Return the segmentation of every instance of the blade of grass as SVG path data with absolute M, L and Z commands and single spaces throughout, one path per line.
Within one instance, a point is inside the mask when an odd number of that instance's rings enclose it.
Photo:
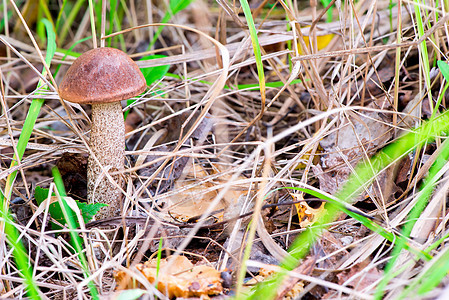
M 0 212 L 4 219 L 4 228 L 5 232 L 8 237 L 8 242 L 13 250 L 14 258 L 21 273 L 21 276 L 23 276 L 28 289 L 27 294 L 33 299 L 40 299 L 38 289 L 32 277 L 32 272 L 31 267 L 28 262 L 28 256 L 22 243 L 19 239 L 19 235 L 17 229 L 13 226 L 13 222 L 9 212 L 9 206 L 14 182 L 17 176 L 18 171 L 14 171 L 7 177 L 4 190 L 0 194 Z M 17 152 L 13 157 L 10 168 L 13 168 L 18 165 L 24 154 L 27 145 L 30 138 L 36 121 L 44 101 L 43 99 L 34 99 L 31 104 L 20 135 L 17 144 Z M 43 18 L 42 22 L 45 26 L 47 33 L 47 51 L 45 61 L 49 66 L 56 50 L 55 35 L 52 24 L 47 20 Z M 38 89 L 44 84 L 41 79 L 38 84 Z M 44 69 L 42 73 L 44 77 L 47 71 Z
M 431 118 L 432 117 L 433 118 L 437 115 L 438 111 L 438 109 L 440 106 L 444 96 L 449 86 L 449 65 L 445 62 L 441 61 L 437 61 L 437 64 L 446 81 L 446 83 L 442 91 L 439 96 L 435 105 L 435 109 L 433 110 Z
M 263 68 L 261 51 L 256 29 L 249 5 L 247 0 L 240 0 L 241 5 L 245 16 L 250 34 L 252 44 L 255 57 L 261 96 L 261 110 L 257 116 L 231 141 L 231 144 L 251 126 L 261 118 L 265 109 L 265 97 L 266 89 L 265 85 L 264 68 Z M 238 275 L 236 293 L 236 297 L 239 299 L 242 288 L 243 282 L 246 272 L 246 262 L 249 258 L 250 253 L 256 230 L 258 218 L 257 210 L 262 203 L 263 199 L 258 197 L 254 215 L 252 220 L 247 239 L 247 243 Z M 264 174 L 267 163 L 265 161 L 264 168 Z
M 420 65 L 423 69 L 423 73 L 425 78 L 425 82 L 429 97 L 431 97 L 431 90 L 430 69 L 430 65 L 428 53 L 427 48 L 426 39 L 419 44 L 420 54 L 422 61 Z M 423 21 L 421 13 L 421 9 L 422 3 L 418 0 L 414 0 L 414 5 L 416 20 L 418 31 L 418 38 L 421 38 L 425 34 L 424 29 Z M 434 101 L 429 101 L 432 113 L 434 108 L 432 105 Z
M 332 11 L 333 5 L 328 11 L 327 9 L 326 16 L 326 23 L 329 23 L 333 21 L 333 16 Z M 321 4 L 325 7 L 327 7 L 331 2 L 331 0 L 320 0 Z
M 240 84 L 236 86 L 238 90 L 260 90 L 260 85 L 256 84 Z M 267 82 L 265 83 L 265 87 L 274 88 L 279 88 L 284 86 L 285 84 L 284 82 L 280 81 L 277 81 L 273 82 Z M 298 84 L 302 82 L 300 79 L 296 79 L 289 83 L 289 85 L 293 85 Z M 225 85 L 224 89 L 233 89 Z
M 119 31 L 123 30 L 121 24 L 123 24 L 124 20 L 127 16 L 127 10 L 126 3 L 124 0 L 120 0 L 120 5 L 118 5 L 115 13 L 114 18 L 115 31 Z M 125 38 L 123 35 L 119 35 L 115 37 L 118 38 L 120 45 L 121 49 L 126 52 L 127 46 L 126 48 L 126 43 Z
M 81 265 L 83 272 L 84 277 L 88 278 L 90 275 L 87 259 L 83 250 L 81 239 L 78 235 L 76 231 L 77 227 L 77 223 L 73 216 L 72 210 L 67 203 L 65 199 L 66 195 L 65 189 L 61 174 L 56 166 L 52 168 L 52 173 L 57 191 L 59 195 L 60 205 L 66 221 L 70 230 L 70 234 L 72 243 L 75 249 L 78 254 Z M 98 292 L 94 283 L 91 279 L 87 284 L 93 299 L 99 299 Z
M 258 78 L 261 96 L 261 110 L 258 115 L 251 120 L 233 139 L 229 144 L 233 144 L 241 136 L 262 117 L 265 111 L 266 107 L 266 90 L 264 72 L 261 56 L 261 51 L 256 29 L 249 5 L 247 0 L 242 0 L 240 1 L 250 33 L 256 64 L 258 74 Z M 224 147 L 218 155 L 219 157 L 228 147 Z
M 424 273 L 419 277 L 423 280 L 420 282 L 420 286 L 417 291 L 418 295 L 423 296 L 431 291 L 440 284 L 443 279 L 447 276 L 449 269 L 449 249 L 445 248 L 443 251 L 442 255 L 437 258 L 434 264 L 435 268 L 430 268 Z M 413 291 L 413 286 L 414 285 L 410 286 L 410 291 Z
M 430 291 L 434 288 L 439 284 L 440 284 L 442 279 L 448 275 L 449 269 L 448 262 L 449 262 L 447 250 L 443 250 L 443 254 L 437 256 L 434 260 L 435 260 L 431 266 L 427 268 L 427 271 L 421 273 L 408 287 L 400 296 L 403 299 L 408 295 L 410 291 L 416 291 L 416 287 L 419 285 L 421 286 L 417 292 L 422 295 Z M 447 233 L 434 243 L 425 250 L 428 254 L 429 253 L 434 250 L 441 245 L 446 242 L 448 237 L 449 237 L 449 233 Z M 420 293 L 421 290 L 424 293 Z
M 163 237 L 161 237 L 159 241 L 159 243 L 157 255 L 156 272 L 156 278 L 155 283 L 154 285 L 157 290 L 159 278 L 160 265 L 162 257 L 162 253 Z
M 53 19 L 48 7 L 48 0 L 39 0 L 38 13 L 38 20 L 42 20 L 45 16 L 46 19 L 50 21 L 54 28 L 54 24 Z M 42 42 L 45 43 L 46 37 L 45 29 L 45 25 L 41 22 L 37 22 L 36 27 L 36 31 Z
M 347 207 L 342 203 L 338 202 L 338 200 L 331 198 L 317 191 L 312 190 L 304 188 L 294 187 L 284 187 L 270 191 L 270 193 L 283 189 L 288 189 L 300 191 L 306 193 L 315 197 L 321 199 L 338 207 L 338 209 L 359 222 L 368 228 L 372 231 L 380 235 L 392 243 L 399 239 L 403 240 L 406 249 L 412 252 L 417 256 L 422 259 L 427 260 L 431 260 L 432 256 L 426 251 L 422 251 L 413 247 L 405 238 L 401 236 L 397 236 L 393 233 L 387 230 L 379 224 L 363 215 L 360 214 L 352 210 Z
M 95 23 L 94 6 L 92 0 L 90 0 L 88 1 L 89 5 L 89 11 L 91 24 L 91 28 L 93 41 L 93 48 L 97 48 L 97 40 Z M 100 8 L 101 10 L 101 7 Z
M 449 127 L 449 111 L 437 117 L 430 120 L 425 124 L 400 138 L 395 142 L 386 147 L 367 162 L 360 163 L 341 190 L 335 195 L 342 203 L 349 202 L 353 198 L 362 190 L 364 186 L 369 185 L 377 174 L 393 162 L 414 150 L 425 143 L 435 139 L 435 137 L 448 131 Z M 295 268 L 300 259 L 305 256 L 322 231 L 334 220 L 338 217 L 341 206 L 334 203 L 327 203 L 325 212 L 318 216 L 318 221 L 311 227 L 299 235 L 295 240 L 290 249 L 291 258 L 287 259 L 282 263 L 283 271 L 278 274 L 269 284 L 263 282 L 257 285 L 253 293 L 246 298 L 248 299 L 257 299 L 258 295 L 264 295 L 265 299 L 273 299 L 276 294 L 276 288 L 279 287 L 288 271 Z M 413 216 L 417 214 L 420 208 L 418 208 L 413 212 Z M 404 241 L 404 239 L 395 239 L 398 241 Z M 431 183 L 427 186 L 431 187 Z
M 12 12 L 11 11 L 7 11 L 6 13 L 6 17 L 5 17 L 1 19 L 0 20 L 0 32 L 3 32 L 5 28 L 5 20 L 10 20 L 12 16 Z M 2 4 L 1 11 L 5 10 L 4 9 Z
M 439 177 L 437 175 L 447 162 L 449 158 L 449 140 L 447 140 L 441 145 L 442 149 L 440 154 L 430 169 L 429 174 L 421 188 L 421 192 L 418 197 L 416 204 L 410 213 L 401 232 L 401 236 L 407 238 L 409 237 L 414 225 L 425 208 L 430 198 Z M 391 254 L 391 258 L 386 266 L 384 271 L 385 275 L 377 287 L 374 299 L 381 299 L 383 296 L 384 290 L 390 280 L 396 276 L 394 272 L 396 264 L 396 260 L 399 256 L 400 252 L 405 248 L 404 239 L 400 239 L 396 241 L 395 246 Z M 436 108 L 434 112 L 435 114 Z
M 111 0 L 110 3 L 109 25 L 109 26 L 107 34 L 111 34 L 113 32 L 114 28 L 114 20 L 115 20 L 117 15 L 117 11 L 118 1 L 116 0 Z M 108 40 L 108 47 L 111 47 L 112 42 L 114 38 L 112 38 Z M 119 32 L 122 29 L 118 29 Z
M 60 23 L 64 12 L 65 12 L 66 6 L 68 2 L 68 0 L 63 0 L 61 7 L 59 8 L 59 12 L 57 17 L 56 19 L 55 28 L 56 32 L 59 32 Z
M 262 114 L 265 107 L 265 83 L 264 70 L 262 62 L 262 58 L 260 46 L 254 21 L 252 17 L 250 8 L 247 0 L 242 0 L 240 1 L 250 33 L 251 39 L 252 44 L 255 57 L 259 83 L 262 100 Z
M 394 89 L 394 100 L 393 107 L 395 111 L 398 111 L 399 95 L 399 85 L 400 75 L 399 77 L 401 58 L 401 49 L 399 46 L 396 50 L 395 61 L 395 66 Z M 401 11 L 402 7 L 401 2 L 400 0 L 398 4 L 397 29 L 397 35 L 396 40 L 397 44 L 400 44 L 402 40 L 402 18 Z M 393 126 L 397 126 L 397 114 L 393 114 Z
M 17 146 L 18 157 L 14 155 L 10 168 L 12 168 L 18 165 L 18 163 L 22 158 L 31 135 L 36 121 L 41 108 L 44 102 L 44 99 L 34 99 L 31 103 L 28 113 L 26 118 L 18 141 Z M 47 31 L 47 51 L 45 61 L 49 66 L 56 50 L 55 35 L 52 24 L 48 20 L 44 19 L 42 21 L 46 27 Z M 12 186 L 14 182 L 17 175 L 17 171 L 10 173 L 7 179 L 4 191 L 4 194 L 0 195 L 1 200 L 3 205 L 4 203 L 5 199 L 8 203 L 11 196 L 12 190 Z M 43 83 L 40 79 L 37 89 L 42 88 Z M 42 73 L 44 77 L 46 73 L 44 69 Z M 5 210 L 9 208 L 4 207 Z
M 73 6 L 70 11 L 70 12 L 61 29 L 59 33 L 59 30 L 60 20 L 62 9 L 61 10 L 56 23 L 56 28 L 58 28 L 58 42 L 61 47 L 63 45 L 68 34 L 70 28 L 72 28 L 73 23 L 78 15 L 81 8 L 85 2 L 84 0 L 78 0 Z M 63 6 L 65 6 L 65 2 L 64 0 Z
M 425 271 L 420 273 L 407 287 L 403 292 L 397 299 L 408 299 L 412 297 L 408 296 L 412 293 L 415 295 L 419 295 L 419 297 L 414 297 L 417 299 L 421 299 L 425 298 L 424 295 L 431 291 L 441 283 L 442 279 L 446 277 L 449 269 L 449 249 L 442 249 L 442 250 L 436 258 L 431 263 L 433 264 Z
M 28 255 L 20 237 L 19 233 L 8 210 L 4 211 L 2 210 L 0 211 L 1 217 L 1 222 L 4 223 L 4 229 L 7 237 L 7 241 L 11 248 L 13 252 L 13 256 L 18 268 L 20 272 L 20 276 L 24 278 L 25 284 L 27 288 L 26 293 L 30 299 L 34 299 L 38 300 L 41 299 L 39 293 L 39 289 L 32 277 L 32 268 L 28 260 Z

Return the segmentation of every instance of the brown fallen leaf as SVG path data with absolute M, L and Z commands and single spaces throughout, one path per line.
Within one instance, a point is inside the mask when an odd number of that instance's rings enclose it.
M 342 272 L 337 275 L 338 280 L 338 284 L 341 285 L 353 288 L 358 291 L 361 291 L 378 280 L 379 278 L 383 276 L 382 272 L 375 267 L 369 268 L 370 261 L 366 260 L 356 265 L 355 265 L 348 270 Z
M 195 165 L 185 171 L 185 180 L 176 180 L 174 189 L 182 191 L 164 199 L 167 205 L 170 216 L 175 218 L 179 221 L 188 221 L 202 215 L 206 211 L 220 191 L 220 186 L 226 184 L 231 176 L 225 175 L 212 181 L 207 181 L 207 177 L 222 172 L 219 166 L 210 171 L 206 171 L 201 165 Z M 214 211 L 220 211 L 212 216 L 222 222 L 225 210 L 236 204 L 240 196 L 247 194 L 247 188 L 239 186 L 231 186 L 226 193 L 221 201 L 214 207 Z M 194 183 L 200 183 L 187 189 L 185 187 Z
M 158 275 L 157 263 L 157 259 L 152 259 L 142 264 L 137 264 L 136 267 L 145 277 L 150 283 L 155 284 L 157 281 L 157 289 L 170 298 L 177 297 L 200 297 L 207 300 L 209 295 L 220 295 L 223 291 L 221 273 L 213 268 L 205 265 L 194 266 L 185 256 L 171 256 L 160 260 L 159 271 Z M 135 279 L 131 278 L 123 271 L 118 271 L 115 275 L 118 286 L 124 289 L 132 289 L 137 287 L 142 288 L 143 286 L 137 283 Z
M 280 288 L 278 288 L 277 295 L 275 299 L 278 300 L 285 299 L 283 300 L 295 299 L 299 299 L 299 295 L 303 292 L 304 288 L 304 284 L 299 278 L 295 277 L 287 277 L 284 281 Z M 311 256 L 304 261 L 296 268 L 292 272 L 303 274 L 310 275 L 314 268 L 316 261 L 315 257 Z
M 304 288 L 304 282 L 298 278 L 293 276 L 291 277 L 286 277 L 283 281 L 281 285 L 277 289 L 276 300 L 283 300 L 298 299 L 298 296 L 303 292 Z M 276 271 L 261 268 L 258 275 L 254 277 L 246 283 L 246 286 L 251 286 L 263 281 L 269 280 L 276 275 Z M 313 270 L 316 260 L 314 257 L 309 257 L 291 272 L 309 275 Z
M 300 202 L 295 204 L 295 205 L 297 209 L 298 217 L 300 224 L 301 227 L 304 228 L 308 226 L 313 224 L 316 221 L 319 214 L 323 212 L 325 203 L 326 202 L 322 202 L 319 208 L 313 208 L 308 205 L 306 201 L 302 201 Z M 303 195 L 300 193 L 291 193 L 291 196 L 297 201 L 303 200 Z
M 347 117 L 343 119 L 336 130 L 321 140 L 320 144 L 326 154 L 321 158 L 321 166 L 324 172 L 323 173 L 318 169 L 314 169 L 315 176 L 318 176 L 320 183 L 320 189 L 333 195 L 341 186 L 352 172 L 352 168 L 362 159 L 372 155 L 376 151 L 385 145 L 393 137 L 393 132 L 390 125 L 392 116 L 375 111 L 368 111 L 361 114 L 350 113 Z M 371 104 L 367 107 L 378 109 L 378 108 L 389 109 L 389 104 L 387 99 L 379 99 Z M 320 179 L 319 173 L 323 174 Z

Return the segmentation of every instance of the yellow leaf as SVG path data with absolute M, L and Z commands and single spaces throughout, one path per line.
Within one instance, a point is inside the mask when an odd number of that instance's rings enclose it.
M 137 264 L 136 267 L 145 277 L 149 282 L 153 284 L 157 281 L 157 287 L 160 292 L 166 294 L 169 298 L 180 297 L 202 297 L 202 299 L 208 299 L 208 295 L 217 295 L 223 293 L 222 281 L 220 272 L 211 267 L 204 265 L 195 266 L 184 256 L 170 256 L 160 261 L 160 272 L 158 272 L 157 265 L 157 259 L 152 259 L 142 264 Z M 127 289 L 131 289 L 143 286 L 136 283 L 124 270 L 116 273 L 114 277 L 117 281 L 117 286 Z M 169 269 L 164 267 L 169 265 Z
M 297 166 L 296 169 L 305 169 L 306 167 L 306 165 L 309 160 L 312 153 L 313 148 L 311 148 L 301 157 L 301 161 L 305 161 L 304 162 L 300 162 Z M 312 162 L 315 165 L 319 163 L 319 156 L 315 155 Z M 315 153 L 315 154 L 319 154 L 323 152 L 323 149 L 319 144 Z
M 291 193 L 291 195 L 295 200 L 296 201 L 301 201 L 301 202 L 295 204 L 295 206 L 297 210 L 298 217 L 300 224 L 301 227 L 304 228 L 308 226 L 313 224 L 316 221 L 317 217 L 324 209 L 325 202 L 322 202 L 319 208 L 315 209 L 309 206 L 306 201 L 301 200 L 304 200 L 303 195 L 302 193 Z
M 320 50 L 321 50 L 327 47 L 333 38 L 334 36 L 334 34 L 325 34 L 327 35 L 323 35 L 317 36 L 317 49 Z M 309 47 L 309 36 L 304 36 L 304 40 L 305 44 Z M 300 44 L 298 42 L 298 46 L 299 54 L 304 54 L 304 52 Z

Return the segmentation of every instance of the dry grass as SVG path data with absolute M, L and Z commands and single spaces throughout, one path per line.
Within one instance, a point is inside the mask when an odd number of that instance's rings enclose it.
M 169 75 L 156 82 L 134 102 L 127 120 L 127 168 L 125 172 L 124 209 L 117 219 L 95 221 L 81 227 L 80 232 L 89 261 L 90 276 L 103 296 L 111 295 L 116 287 L 112 271 L 127 270 L 151 293 L 157 293 L 132 267 L 157 251 L 160 238 L 164 237 L 163 247 L 236 275 L 240 266 L 245 244 L 242 239 L 251 217 L 257 229 L 256 242 L 248 263 L 252 272 L 261 266 L 281 261 L 295 236 L 305 228 L 304 219 L 298 220 L 289 190 L 279 190 L 265 197 L 269 192 L 282 187 L 303 187 L 331 194 L 339 189 L 358 162 L 369 157 L 429 117 L 442 90 L 443 77 L 435 72 L 428 78 L 419 50 L 420 42 L 426 42 L 431 68 L 435 59 L 443 60 L 447 51 L 447 15 L 433 2 L 423 3 L 425 36 L 419 37 L 413 3 L 405 2 L 389 10 L 389 1 L 335 2 L 334 22 L 325 24 L 322 7 L 311 7 L 308 2 L 276 3 L 273 9 L 254 2 L 253 15 L 258 30 L 267 87 L 265 95 L 245 84 L 258 84 L 256 65 L 246 22 L 238 4 L 231 1 L 208 2 L 197 0 L 186 9 L 175 15 L 159 37 L 155 49 L 168 57 L 139 62 L 140 67 L 170 65 Z M 57 96 L 56 87 L 74 57 L 57 52 L 50 67 L 52 75 L 60 63 L 59 73 L 46 79 L 49 90 L 43 93 L 35 89 L 43 63 L 45 44 L 36 35 L 37 22 L 21 5 L 20 9 L 38 45 L 33 42 L 10 2 L 4 10 L 12 12 L 11 20 L 0 36 L 0 66 L 2 105 L 0 147 L 0 186 L 4 189 L 6 177 L 13 171 L 9 167 L 30 103 L 35 98 L 46 99 L 26 151 L 17 169 L 19 174 L 13 186 L 10 207 L 34 269 L 34 281 L 49 299 L 90 298 L 87 282 L 64 234 L 51 231 L 47 206 L 38 207 L 33 198 L 35 186 L 54 188 L 50 168 L 57 164 L 66 171 L 66 186 L 71 197 L 83 199 L 83 163 L 68 164 L 67 155 L 85 158 L 89 151 L 90 107 L 65 102 Z M 291 278 L 303 280 L 305 289 L 299 293 L 308 299 L 335 298 L 371 299 L 391 253 L 392 244 L 345 215 L 341 215 L 312 247 L 306 259 L 314 267 L 293 270 Z M 444 136 L 395 162 L 377 176 L 373 184 L 351 202 L 355 211 L 362 210 L 389 231 L 397 232 L 406 220 L 407 213 L 415 206 L 420 184 L 437 157 Z M 120 27 L 123 31 L 114 30 L 113 48 L 126 46 L 126 52 L 133 57 L 143 56 L 157 25 L 147 25 L 161 20 L 166 11 L 166 4 L 131 0 L 127 5 Z M 442 171 L 435 191 L 413 229 L 410 242 L 416 249 L 424 250 L 446 234 L 446 206 L 447 176 Z M 412 282 L 434 264 L 420 260 L 404 250 L 396 262 L 401 271 L 385 288 L 385 299 L 395 299 Z M 24 287 L 3 234 L 0 240 L 1 288 L 4 297 L 24 297 Z M 85 6 L 68 32 L 68 39 L 57 47 L 68 49 L 74 41 L 91 35 L 88 12 Z M 80 54 L 95 46 L 91 39 L 72 49 Z M 445 280 L 425 297 L 433 298 L 444 293 Z M 281 204 L 260 210 L 260 214 L 251 215 L 257 204 Z M 316 44 L 332 33 L 332 40 L 321 50 Z M 444 254 L 444 246 L 438 245 L 431 254 L 436 257 Z M 59 11 L 58 2 L 53 2 L 52 13 Z M 179 222 L 195 217 L 197 222 Z M 317 199 L 301 194 L 307 201 Z M 99 32 L 105 36 L 106 29 L 99 27 Z M 305 36 L 316 42 L 308 45 Z M 443 96 L 441 111 L 447 106 Z M 297 79 L 303 83 L 288 84 Z

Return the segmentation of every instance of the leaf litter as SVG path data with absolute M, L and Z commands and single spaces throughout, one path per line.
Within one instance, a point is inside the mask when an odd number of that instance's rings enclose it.
M 150 282 L 169 297 L 208 297 L 233 290 L 243 251 L 248 242 L 246 234 L 259 192 L 266 195 L 260 218 L 261 222 L 249 260 L 270 266 L 278 264 L 298 233 L 313 227 L 317 216 L 326 212 L 325 203 L 309 195 L 291 193 L 282 187 L 307 187 L 333 195 L 342 187 L 358 163 L 367 159 L 433 113 L 435 100 L 439 95 L 439 76 L 433 77 L 433 89 L 427 92 L 420 71 L 421 66 L 415 34 L 403 28 L 402 64 L 397 68 L 393 65 L 395 44 L 391 38 L 396 32 L 399 11 L 404 26 L 413 24 L 408 9 L 389 10 L 387 1 L 377 1 L 374 7 L 363 1 L 355 7 L 339 7 L 334 12 L 335 21 L 314 23 L 313 18 L 322 8 L 306 7 L 300 11 L 279 5 L 254 9 L 254 16 L 263 11 L 265 19 L 256 19 L 264 57 L 268 106 L 262 108 L 251 44 L 242 28 L 246 24 L 231 3 L 221 1 L 210 5 L 199 5 L 176 12 L 176 22 L 185 22 L 208 33 L 199 36 L 182 28 L 165 27 L 156 43 L 163 55 L 139 62 L 140 67 L 163 66 L 147 94 L 122 105 L 127 113 L 127 171 L 121 175 L 127 180 L 125 208 L 121 216 L 107 220 L 97 220 L 86 225 L 85 248 L 104 249 L 102 256 L 95 253 L 90 266 L 92 277 L 102 295 L 111 295 L 116 287 L 141 288 L 148 294 L 162 296 L 148 287 Z M 30 66 L 43 67 L 23 28 L 17 25 L 8 35 L 1 35 L 0 51 L 2 66 L 1 172 L 3 178 L 12 171 L 7 169 L 13 157 L 14 146 L 31 100 L 39 97 L 47 99 L 20 167 L 21 175 L 15 183 L 11 207 L 36 270 L 36 281 L 49 291 L 49 297 L 90 297 L 79 275 L 79 264 L 58 230 L 47 232 L 46 212 L 34 196 L 40 187 L 49 188 L 52 181 L 49 170 L 55 163 L 60 168 L 69 197 L 81 201 L 86 198 L 85 181 L 85 162 L 88 154 L 84 142 L 89 136 L 89 108 L 60 102 L 55 93 L 36 91 L 35 87 L 39 77 Z M 371 298 L 382 275 L 384 258 L 388 256 L 390 243 L 343 214 L 321 236 L 295 272 L 324 281 L 303 280 L 291 275 L 280 287 L 278 297 L 329 299 L 349 297 Z M 437 156 L 440 140 L 406 156 L 376 176 L 376 180 L 352 204 L 394 231 L 399 229 L 417 194 L 417 188 Z M 415 246 L 421 249 L 446 234 L 445 181 L 443 177 L 412 233 Z M 2 244 L 4 266 L 1 280 L 2 296 L 18 297 L 24 290 L 6 244 Z M 141 29 L 123 34 L 129 54 L 141 58 L 150 42 Z M 144 2 L 125 8 L 132 13 L 123 19 L 122 29 L 146 23 Z M 404 275 L 385 290 L 386 297 L 396 295 L 419 270 L 421 261 L 404 271 Z M 232 57 L 226 66 L 206 37 L 215 36 L 211 26 L 216 26 L 216 37 Z M 263 268 L 248 266 L 247 283 L 267 281 L 270 273 Z M 292 82 L 282 87 L 292 73 L 289 54 L 295 56 L 296 44 L 305 55 L 295 57 L 299 72 Z M 188 254 L 161 258 L 158 270 L 156 259 L 147 259 L 161 248 Z M 74 57 L 56 53 L 53 65 L 61 64 L 56 82 Z M 286 31 L 285 15 L 303 20 L 298 32 Z M 74 26 L 70 34 L 76 39 L 93 35 L 85 28 Z M 91 42 L 84 41 L 71 50 L 81 53 L 93 48 Z M 155 17 L 166 15 L 164 7 L 156 3 L 150 9 Z M 442 32 L 437 20 L 428 20 L 428 32 Z M 234 141 L 230 143 L 263 109 L 265 113 Z M 38 23 L 24 6 L 23 13 L 31 27 Z M 110 224 L 116 234 L 111 238 L 101 230 Z M 400 261 L 412 261 L 414 256 L 402 253 Z M 394 98 L 395 76 L 399 77 L 396 104 Z M 225 69 L 229 71 L 218 84 L 217 75 Z M 261 171 L 266 163 L 271 164 L 266 177 Z M 111 39 L 113 46 L 119 48 L 121 41 Z M 310 37 L 318 33 L 317 47 Z M 172 260 L 173 269 L 162 268 Z M 230 277 L 225 284 L 223 269 Z M 60 49 L 67 49 L 72 45 L 62 44 Z M 397 126 L 392 122 L 396 112 Z
M 145 276 L 150 283 L 155 284 L 160 291 L 170 298 L 177 297 L 202 297 L 202 299 L 208 299 L 208 296 L 218 295 L 223 292 L 222 279 L 219 271 L 212 267 L 204 265 L 198 265 L 194 266 L 185 256 L 170 256 L 159 261 L 155 258 L 147 261 L 142 264 L 138 264 L 134 267 Z M 139 287 L 128 274 L 123 271 L 118 271 L 115 276 L 119 287 L 133 289 Z

